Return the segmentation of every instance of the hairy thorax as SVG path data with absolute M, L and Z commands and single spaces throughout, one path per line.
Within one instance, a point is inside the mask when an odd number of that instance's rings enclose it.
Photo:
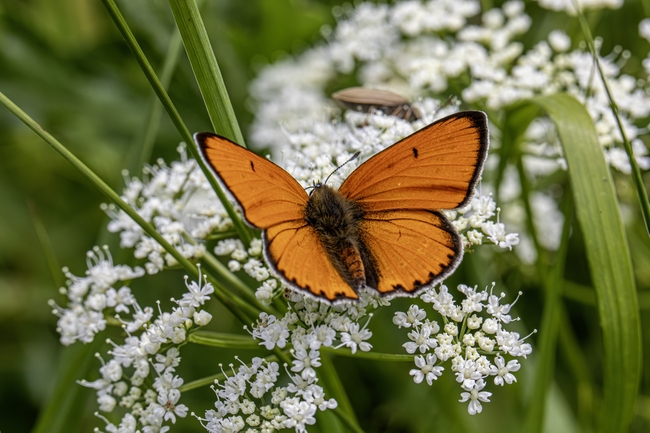
M 330 261 L 344 280 L 354 289 L 358 289 L 367 285 L 376 286 L 376 273 L 367 249 L 363 243 L 359 225 L 364 213 L 360 207 L 327 185 L 319 185 L 312 191 L 305 210 L 305 219 L 318 235 Z

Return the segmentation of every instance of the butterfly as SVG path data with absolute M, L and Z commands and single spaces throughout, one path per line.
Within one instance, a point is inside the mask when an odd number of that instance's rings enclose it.
M 455 270 L 463 257 L 463 243 L 455 228 L 440 211 L 464 207 L 469 203 L 482 170 L 489 146 L 487 116 L 481 111 L 464 111 L 440 119 L 374 155 L 355 169 L 337 190 L 323 183 L 316 183 L 308 193 L 289 173 L 270 161 L 220 136 L 206 132 L 194 134 L 194 138 L 204 160 L 220 181 L 232 194 L 240 206 L 247 224 L 262 230 L 264 256 L 273 273 L 290 288 L 330 302 L 358 299 L 361 290 L 373 289 L 386 296 L 412 295 L 443 280 Z

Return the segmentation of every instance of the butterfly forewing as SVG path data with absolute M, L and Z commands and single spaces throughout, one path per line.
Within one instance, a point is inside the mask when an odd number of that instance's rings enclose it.
M 239 202 L 246 218 L 249 223 L 264 230 L 264 252 L 268 263 L 278 276 L 291 287 L 308 292 L 316 296 L 332 301 L 339 299 L 357 299 L 358 295 L 342 278 L 334 268 L 313 228 L 307 225 L 304 216 L 304 210 L 308 197 L 305 191 L 293 178 L 290 174 L 271 162 L 222 137 L 207 133 L 195 134 L 195 139 L 206 162 L 213 168 L 214 172 Z
M 462 258 L 463 249 L 462 242 L 449 222 L 437 212 L 421 210 L 399 210 L 395 211 L 368 212 L 360 224 L 361 238 L 371 253 L 379 273 L 378 292 L 386 294 L 412 293 L 423 286 L 433 284 L 445 278 L 455 269 Z
M 250 224 L 263 229 L 287 221 L 303 219 L 303 210 L 306 204 L 308 197 L 305 191 L 291 175 L 270 161 L 222 137 L 209 133 L 200 133 L 195 135 L 195 139 L 205 160 L 214 170 L 216 174 L 237 200 L 241 206 L 246 219 Z
M 401 209 L 453 209 L 466 204 L 480 175 L 483 163 L 487 155 L 488 145 L 487 119 L 484 113 L 476 111 L 465 111 L 444 118 L 417 132 L 379 153 L 365 162 L 348 177 L 339 190 L 345 197 L 356 202 L 365 210 L 375 211 Z

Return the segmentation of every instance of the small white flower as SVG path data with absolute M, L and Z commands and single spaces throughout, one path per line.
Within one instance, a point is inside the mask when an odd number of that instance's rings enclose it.
M 482 225 L 482 229 L 485 234 L 488 235 L 488 239 L 497 245 L 501 248 L 507 248 L 512 250 L 512 246 L 517 245 L 519 242 L 518 234 L 514 233 L 508 234 L 505 229 L 505 225 L 502 223 L 496 223 L 489 221 Z
M 338 405 L 335 399 L 332 398 L 326 401 L 324 397 L 324 392 L 323 388 L 317 385 L 309 385 L 304 395 L 304 399 L 309 403 L 313 404 L 318 407 L 318 409 L 322 411 L 328 409 L 335 409 Z
M 199 326 L 204 326 L 208 324 L 211 320 L 212 319 L 212 315 L 206 311 L 204 310 L 200 310 L 202 311 L 195 312 L 193 316 L 193 320 L 196 325 Z
M 425 353 L 430 350 L 436 348 L 438 343 L 436 339 L 431 337 L 431 334 L 433 329 L 431 325 L 428 326 L 424 325 L 419 329 L 414 329 L 408 333 L 408 337 L 413 341 L 405 343 L 402 345 L 409 354 L 413 354 L 417 349 L 421 353 Z
M 293 355 L 296 359 L 292 361 L 293 365 L 290 371 L 296 372 L 300 372 L 302 377 L 305 379 L 309 378 L 316 379 L 316 374 L 313 367 L 320 367 L 320 354 L 318 350 L 311 349 L 309 352 L 304 348 L 299 349 L 294 351 Z
M 373 346 L 365 341 L 372 337 L 372 332 L 366 329 L 367 324 L 361 329 L 359 329 L 359 323 L 349 323 L 348 332 L 341 332 L 341 344 L 337 348 L 344 346 L 349 347 L 352 353 L 356 353 L 357 347 L 362 351 L 369 352 Z
M 398 326 L 398 328 L 404 327 L 408 328 L 414 325 L 418 327 L 426 317 L 426 311 L 420 308 L 416 305 L 412 304 L 406 313 L 402 312 L 396 312 L 393 318 L 393 323 Z
M 420 384 L 425 378 L 428 385 L 432 385 L 433 380 L 437 380 L 437 377 L 441 376 L 444 368 L 440 366 L 435 366 L 437 359 L 435 355 L 429 352 L 425 357 L 421 355 L 415 356 L 414 361 L 417 369 L 412 369 L 409 373 L 413 378 L 414 382 Z
M 485 386 L 485 383 L 483 379 L 479 379 L 475 384 L 475 386 L 468 392 L 462 392 L 460 402 L 465 402 L 469 400 L 470 402 L 468 406 L 468 412 L 470 415 L 474 415 L 478 413 L 481 413 L 482 409 L 481 401 L 486 402 L 490 402 L 489 397 L 493 394 L 489 392 L 481 391 Z
M 180 399 L 181 393 L 176 389 L 172 389 L 167 392 L 163 392 L 159 393 L 157 401 L 160 406 L 153 411 L 158 414 L 157 415 L 162 417 L 166 421 L 170 419 L 172 423 L 176 423 L 176 416 L 183 418 L 187 415 L 188 408 L 183 404 L 177 405 L 178 400 Z
M 317 409 L 316 405 L 294 398 L 289 398 L 280 403 L 280 405 L 287 418 L 284 422 L 284 427 L 289 428 L 295 428 L 296 432 L 306 432 L 306 425 L 311 425 L 315 424 L 316 420 L 314 416 Z
M 205 279 L 203 286 L 200 285 L 201 279 L 201 274 L 199 271 L 199 283 L 192 281 L 189 285 L 187 282 L 187 276 L 185 283 L 189 293 L 184 293 L 182 298 L 179 302 L 180 307 L 192 307 L 197 308 L 203 305 L 206 301 L 210 299 L 210 294 L 214 293 L 214 287 Z
M 490 374 L 495 376 L 494 381 L 495 385 L 503 386 L 504 382 L 508 384 L 513 384 L 511 383 L 516 382 L 516 377 L 510 372 L 515 372 L 519 370 L 521 366 L 517 360 L 511 360 L 506 365 L 505 360 L 502 356 L 498 355 L 494 360 L 496 365 L 492 366 Z

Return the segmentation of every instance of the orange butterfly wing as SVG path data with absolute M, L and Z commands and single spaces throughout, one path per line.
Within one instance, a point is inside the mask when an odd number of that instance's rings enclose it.
M 357 299 L 358 295 L 343 279 L 336 270 L 329 259 L 321 242 L 318 238 L 313 228 L 304 221 L 291 221 L 279 224 L 265 231 L 264 236 L 266 248 L 265 253 L 268 262 L 285 283 L 309 291 L 314 295 L 332 301 L 339 299 Z
M 462 259 L 463 245 L 451 224 L 441 215 L 435 211 L 419 210 L 398 210 L 366 213 L 360 225 L 362 243 L 371 251 L 379 277 L 376 289 L 383 294 L 410 294 L 425 286 L 432 285 L 442 280 L 452 273 Z
M 240 205 L 247 221 L 252 225 L 258 228 L 264 229 L 286 221 L 296 220 L 304 218 L 303 210 L 308 200 L 308 195 L 300 185 L 288 172 L 266 159 L 220 136 L 209 133 L 197 133 L 194 137 L 206 163 L 211 166 L 215 174 L 233 195 Z
M 456 208 L 466 205 L 480 176 L 489 145 L 486 114 L 476 111 L 465 111 L 446 117 L 413 134 L 369 159 L 353 172 L 342 185 L 338 192 L 359 205 L 365 213 L 359 228 L 361 238 L 371 254 L 379 277 L 376 289 L 383 294 L 412 294 L 422 287 L 437 283 L 451 274 L 462 260 L 463 250 L 462 240 L 450 222 L 435 210 Z
M 321 243 L 311 227 L 307 225 L 303 215 L 308 198 L 307 193 L 290 174 L 275 164 L 224 138 L 210 133 L 197 133 L 194 137 L 204 159 L 224 185 L 229 189 L 240 205 L 247 221 L 253 226 L 264 229 L 263 235 L 265 247 L 264 251 L 267 262 L 284 282 L 290 286 L 307 291 L 318 297 L 324 297 L 331 301 L 341 298 L 357 299 L 358 295 L 341 277 L 331 264 Z
M 416 132 L 372 157 L 356 169 L 344 182 L 338 190 L 343 196 L 360 204 L 364 210 L 425 209 L 433 210 L 442 209 L 452 209 L 464 206 L 470 198 L 481 172 L 488 148 L 487 118 L 485 113 L 477 111 L 465 111 L 448 116 Z

